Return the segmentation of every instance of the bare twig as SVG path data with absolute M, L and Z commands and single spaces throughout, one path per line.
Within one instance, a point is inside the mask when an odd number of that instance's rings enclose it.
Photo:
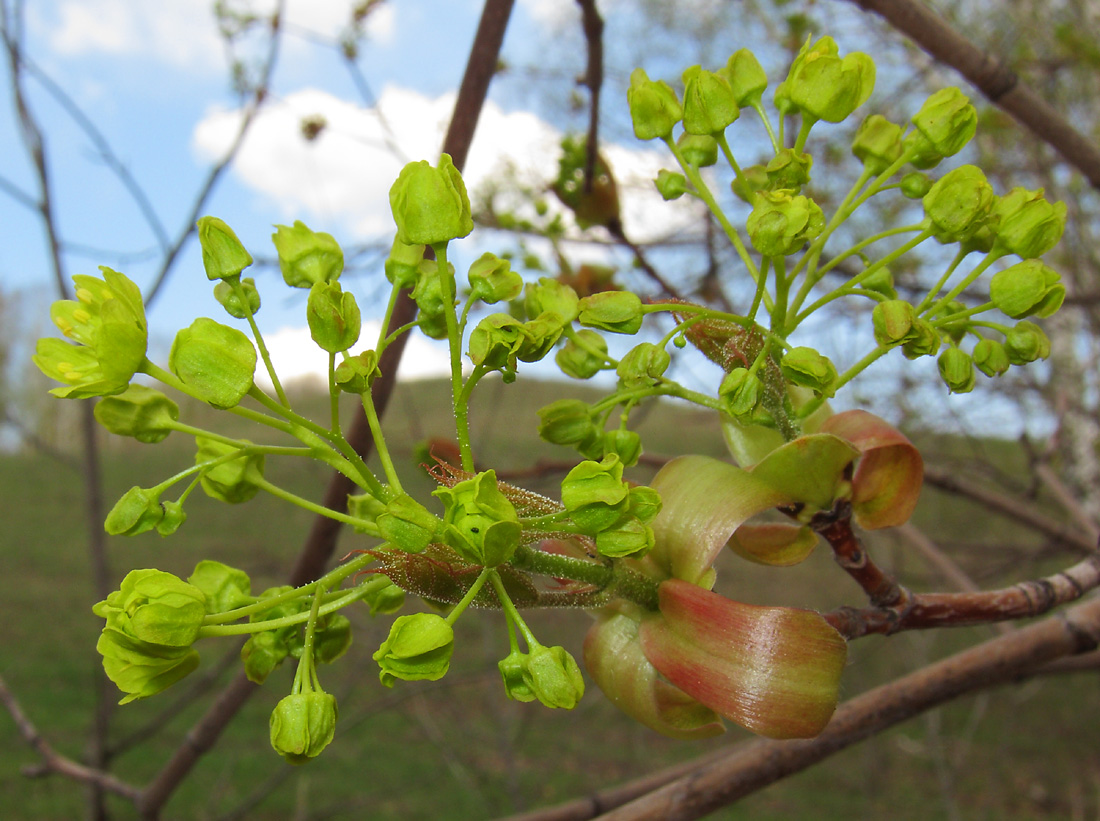
M 52 774 L 59 774 L 80 782 L 95 785 L 101 790 L 119 795 L 135 801 L 139 794 L 138 788 L 126 783 L 109 773 L 82 765 L 56 752 L 41 734 L 26 715 L 15 697 L 8 688 L 5 681 L 0 676 L 0 699 L 11 716 L 21 736 L 43 759 L 42 765 L 24 770 L 25 774 L 32 777 L 39 777 Z
M 582 24 L 587 50 L 587 64 L 584 83 L 589 90 L 590 102 L 590 110 L 586 141 L 586 155 L 584 173 L 584 189 L 588 194 L 593 191 L 599 150 L 598 133 L 600 95 L 603 81 L 603 38 L 604 23 L 596 6 L 595 0 L 577 0 L 582 12 Z
M 1059 152 L 1068 163 L 1080 171 L 1095 188 L 1100 188 L 1100 147 L 1079 132 L 1041 96 L 1019 81 L 1018 76 L 994 56 L 984 52 L 935 13 L 930 5 L 916 0 L 849 0 L 859 6 L 880 16 L 919 45 L 935 59 L 954 68 L 980 90 L 986 97 Z

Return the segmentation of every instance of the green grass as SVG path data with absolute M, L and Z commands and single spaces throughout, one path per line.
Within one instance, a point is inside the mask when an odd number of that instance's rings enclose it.
M 371 657 L 389 624 L 352 607 L 357 640 L 346 658 L 321 672 L 325 687 L 339 696 L 339 735 L 320 760 L 299 769 L 284 764 L 267 745 L 267 715 L 289 685 L 292 669 L 281 669 L 247 705 L 167 806 L 166 818 L 222 819 L 266 784 L 277 785 L 246 818 L 478 819 L 566 800 L 750 735 L 733 727 L 724 739 L 703 743 L 670 742 L 625 719 L 593 688 L 572 714 L 504 700 L 494 664 L 506 652 L 503 625 L 492 614 L 474 613 L 460 621 L 455 666 L 442 682 L 381 687 Z M 1100 809 L 1100 757 L 1094 740 L 1100 719 L 1094 674 L 1043 679 L 964 699 L 878 736 L 715 815 L 724 819 L 938 818 L 1003 819 L 1094 817 Z M 90 723 L 99 621 L 93 615 L 79 476 L 44 457 L 0 457 L 3 534 L 0 538 L 0 671 L 32 720 L 59 751 L 80 758 Z M 156 566 L 185 576 L 201 558 L 215 558 L 248 570 L 256 589 L 280 583 L 309 529 L 311 516 L 265 497 L 235 508 L 196 495 L 188 505 L 189 520 L 176 536 L 110 540 L 114 578 L 135 567 Z M 536 383 L 519 392 L 486 385 L 474 404 L 472 428 L 478 460 L 505 471 L 527 468 L 539 460 L 569 460 L 572 454 L 532 439 L 537 407 L 563 395 L 560 385 Z M 958 558 L 988 586 L 1028 578 L 1033 565 L 997 555 L 1004 542 L 1032 556 L 1040 541 L 942 494 L 927 492 L 916 519 L 946 545 L 959 544 Z M 799 568 L 769 569 L 722 557 L 721 591 L 741 600 L 828 608 L 861 601 L 859 592 L 821 549 Z M 37 757 L 18 737 L 6 713 L 0 719 L 0 790 L 4 819 L 65 819 L 83 816 L 84 788 L 60 778 L 29 780 L 19 770 Z M 847 698 L 992 634 L 988 627 L 855 642 L 843 684 Z M 445 385 L 424 383 L 405 386 L 395 396 L 385 422 L 394 453 L 409 476 L 415 445 L 425 437 L 450 435 Z M 115 441 L 105 444 L 107 496 L 112 501 L 132 484 L 151 484 L 192 461 L 187 440 L 174 436 L 157 447 Z M 724 448 L 712 417 L 670 404 L 650 411 L 643 425 L 652 453 L 671 454 L 686 448 L 721 456 Z M 113 769 L 126 780 L 140 784 L 154 775 L 207 704 L 201 700 L 179 715 L 148 743 L 118 755 Z M 868 541 L 877 558 L 919 589 L 936 582 L 913 549 L 877 535 Z M 577 655 L 590 618 L 584 613 L 533 613 L 531 623 L 544 643 L 562 643 Z M 328 475 L 323 468 L 271 458 L 270 479 L 317 499 Z M 177 694 L 172 692 L 116 710 L 112 736 L 115 741 L 144 726 Z M 1023 457 L 1013 445 L 982 443 L 1005 476 L 1019 470 Z M 208 641 L 199 646 L 206 666 L 218 661 L 229 645 Z M 188 420 L 203 426 L 218 423 L 208 408 L 190 407 Z M 551 494 L 560 474 L 521 483 Z M 961 444 L 940 438 L 921 445 L 959 454 Z M 432 487 L 427 477 L 408 481 L 413 494 L 426 494 Z M 113 801 L 118 818 L 134 817 L 131 807 Z M 361 541 L 349 532 L 339 549 L 354 549 Z M 247 429 L 230 419 L 229 431 L 243 435 Z

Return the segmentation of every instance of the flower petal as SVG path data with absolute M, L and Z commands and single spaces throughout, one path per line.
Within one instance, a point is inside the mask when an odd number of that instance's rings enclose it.
M 815 612 L 790 608 L 754 606 L 735 602 L 691 584 L 671 578 L 659 587 L 660 615 L 643 620 L 639 632 L 644 655 L 668 681 L 703 704 L 759 734 L 773 738 L 800 738 L 816 736 L 827 725 L 837 705 L 840 676 L 845 665 L 847 645 L 839 633 Z
M 865 529 L 877 529 L 901 525 L 909 519 L 918 500 L 923 480 L 923 462 L 918 450 L 906 437 L 882 419 L 861 410 L 850 410 L 831 417 L 821 426 L 823 431 L 832 433 L 852 443 L 861 452 L 853 480 L 853 511 L 856 522 Z

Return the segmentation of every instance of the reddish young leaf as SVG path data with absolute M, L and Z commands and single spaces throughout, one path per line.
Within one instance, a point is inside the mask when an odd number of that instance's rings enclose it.
M 747 524 L 741 526 L 728 541 L 727 546 L 741 557 L 753 562 L 773 566 L 789 566 L 799 563 L 809 556 L 817 544 L 818 537 L 809 527 L 779 523 Z

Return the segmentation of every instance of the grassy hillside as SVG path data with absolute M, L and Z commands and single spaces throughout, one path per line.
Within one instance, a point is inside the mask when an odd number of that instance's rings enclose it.
M 341 716 L 337 739 L 319 761 L 292 769 L 269 750 L 266 716 L 289 686 L 292 669 L 281 669 L 248 705 L 169 805 L 167 817 L 185 819 L 260 818 L 476 819 L 563 800 L 749 735 L 735 728 L 714 743 L 674 743 L 626 720 L 592 687 L 577 711 L 566 714 L 503 699 L 495 662 L 506 653 L 503 624 L 489 613 L 461 619 L 453 671 L 442 682 L 381 687 L 370 655 L 387 632 L 388 620 L 372 621 L 366 611 L 354 608 L 355 644 L 347 657 L 321 673 L 326 688 L 338 694 Z M 1098 813 L 1096 731 L 1100 717 L 1094 674 L 1037 681 L 960 701 L 855 748 L 719 814 L 722 819 L 937 818 L 998 819 L 1069 818 Z M 92 615 L 79 477 L 73 470 L 44 458 L 25 455 L 0 457 L 1 558 L 0 591 L 0 670 L 34 722 L 63 754 L 80 757 L 90 724 L 95 640 L 101 621 Z M 265 497 L 235 508 L 193 495 L 186 525 L 168 541 L 153 534 L 111 541 L 111 560 L 116 578 L 135 567 L 155 566 L 187 576 L 198 559 L 215 558 L 247 569 L 256 589 L 280 583 L 311 524 L 309 515 Z M 928 491 L 917 519 L 987 585 L 1026 578 L 1043 546 L 1039 541 L 956 500 Z M 570 460 L 573 454 L 534 439 L 535 410 L 571 388 L 535 382 L 518 391 L 488 384 L 474 403 L 472 426 L 478 460 L 506 472 L 526 469 L 542 460 Z M 721 591 L 747 601 L 830 607 L 860 599 L 856 588 L 820 549 L 797 569 L 765 569 L 724 556 L 720 570 Z M 83 790 L 61 778 L 26 780 L 19 769 L 37 760 L 0 713 L 0 786 L 4 819 L 62 819 L 82 816 Z M 852 648 L 844 695 L 853 695 L 990 634 L 989 628 L 858 641 Z M 390 440 L 408 475 L 416 443 L 450 431 L 446 385 L 418 382 L 400 388 L 385 419 Z M 190 442 L 175 435 L 157 447 L 114 441 L 105 446 L 108 499 L 134 484 L 151 484 L 192 462 Z M 650 410 L 644 424 L 652 454 L 725 452 L 714 417 L 672 404 Z M 146 744 L 119 750 L 115 770 L 137 784 L 154 774 L 206 704 L 201 700 L 178 715 Z M 920 555 L 884 536 L 869 540 L 877 558 L 920 589 L 940 584 Z M 117 709 L 112 739 L 117 744 L 144 728 L 194 682 L 188 680 L 160 697 Z M 585 613 L 535 613 L 532 622 L 544 643 L 562 643 L 577 654 L 590 618 Z M 319 498 L 328 474 L 317 466 L 270 459 L 268 476 L 304 495 Z M 1000 470 L 1011 476 L 1023 457 L 1009 445 L 984 443 Z M 196 682 L 233 648 L 226 642 L 207 642 Z M 553 493 L 559 474 L 519 483 Z M 187 418 L 198 425 L 222 423 L 200 406 Z M 966 456 L 960 443 L 938 439 L 927 447 Z M 428 493 L 431 484 L 426 477 L 408 483 L 413 493 Z M 341 549 L 354 549 L 361 541 L 345 533 Z

